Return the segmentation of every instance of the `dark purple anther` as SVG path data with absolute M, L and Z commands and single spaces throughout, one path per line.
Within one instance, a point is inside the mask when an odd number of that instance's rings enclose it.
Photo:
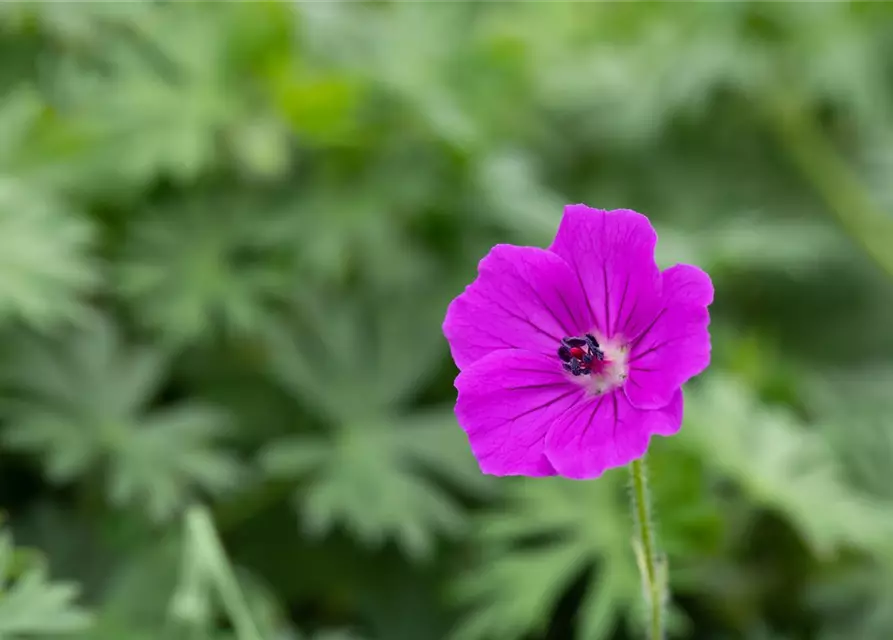
M 585 337 L 566 337 L 561 340 L 561 344 L 558 350 L 558 356 L 562 360 L 564 369 L 576 376 L 589 375 L 591 371 L 593 358 L 599 361 L 604 360 L 604 354 L 601 350 L 598 341 L 590 334 L 586 334 Z
M 590 334 L 586 334 L 585 338 L 589 349 L 589 353 L 595 356 L 598 360 L 603 361 L 604 359 L 604 352 L 600 348 L 600 346 L 596 339 Z

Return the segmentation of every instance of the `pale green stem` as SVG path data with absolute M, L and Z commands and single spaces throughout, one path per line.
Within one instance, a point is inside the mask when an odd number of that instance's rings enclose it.
M 186 514 L 186 528 L 194 543 L 193 551 L 202 555 L 202 564 L 214 584 L 235 631 L 238 640 L 263 640 L 260 632 L 251 614 L 248 604 L 229 561 L 210 515 L 204 506 L 194 506 Z
M 893 253 L 889 250 L 893 242 L 893 220 L 874 201 L 869 190 L 826 137 L 820 125 L 800 94 L 795 90 L 778 87 L 766 95 L 765 108 L 769 120 L 789 157 L 825 202 L 839 224 L 889 276 L 893 276 Z
M 658 556 L 653 525 L 651 519 L 651 507 L 644 458 L 633 461 L 630 465 L 630 473 L 632 481 L 632 505 L 637 532 L 637 537 L 634 542 L 639 567 L 642 578 L 649 618 L 649 640 L 664 640 L 664 603 L 667 596 L 667 583 L 664 566 Z

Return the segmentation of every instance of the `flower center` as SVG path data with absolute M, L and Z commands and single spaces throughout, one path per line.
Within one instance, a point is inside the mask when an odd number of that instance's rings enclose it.
M 599 395 L 622 385 L 628 376 L 627 355 L 629 346 L 622 342 L 614 340 L 600 344 L 594 335 L 586 334 L 581 337 L 564 337 L 557 351 L 564 370 L 571 374 L 592 393 Z
M 591 334 L 587 334 L 583 337 L 566 337 L 562 339 L 558 354 L 563 363 L 563 368 L 575 376 L 589 375 L 598 368 L 598 363 L 604 360 L 604 353 L 596 339 Z

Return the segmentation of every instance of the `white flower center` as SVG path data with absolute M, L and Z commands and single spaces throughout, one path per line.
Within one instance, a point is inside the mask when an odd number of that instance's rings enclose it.
M 604 360 L 596 363 L 589 376 L 574 377 L 574 380 L 583 386 L 593 395 L 602 395 L 622 386 L 628 378 L 629 367 L 628 363 L 629 351 L 629 343 L 620 336 L 616 336 L 610 340 L 604 338 L 597 333 L 593 332 L 598 340 L 604 355 Z

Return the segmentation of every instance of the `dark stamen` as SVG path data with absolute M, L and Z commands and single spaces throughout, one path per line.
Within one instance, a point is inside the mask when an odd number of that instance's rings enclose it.
M 594 354 L 599 361 L 604 360 L 604 352 L 600 348 L 600 346 L 596 339 L 590 334 L 586 334 L 585 336 L 589 349 L 590 354 Z
M 595 338 L 591 334 L 587 334 L 583 337 L 566 337 L 561 340 L 561 344 L 558 350 L 558 356 L 562 361 L 564 369 L 576 376 L 591 374 L 593 360 L 604 361 L 604 354 Z

